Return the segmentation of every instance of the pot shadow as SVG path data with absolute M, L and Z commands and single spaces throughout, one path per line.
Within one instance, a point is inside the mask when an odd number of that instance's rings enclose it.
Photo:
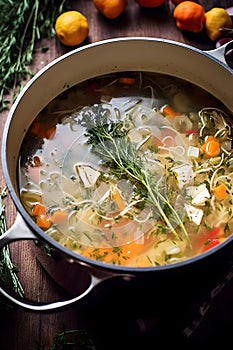
M 140 274 L 130 280 L 123 279 L 120 275 L 109 279 L 99 284 L 86 296 L 74 305 L 77 315 L 77 320 L 81 328 L 85 329 L 94 343 L 97 350 L 103 350 L 154 349 L 157 344 L 163 344 L 167 347 L 176 344 L 187 346 L 190 350 L 200 345 L 207 346 L 226 343 L 230 340 L 233 323 L 233 259 L 231 246 L 229 246 L 229 252 L 225 249 L 213 256 L 205 259 L 200 263 L 185 265 L 180 269 L 176 268 L 158 271 Z M 40 250 L 36 252 L 37 258 L 50 275 L 59 285 L 63 287 L 68 295 L 74 296 L 83 291 L 83 287 L 89 282 L 89 272 L 75 264 L 69 264 L 61 252 L 54 254 L 47 255 L 42 254 L 40 259 Z M 80 285 L 77 283 L 77 276 L 81 273 Z
M 201 279 L 198 289 L 191 284 L 187 285 L 187 279 L 182 284 L 174 279 L 153 282 L 143 280 L 129 283 L 116 278 L 111 281 L 107 281 L 102 285 L 97 286 L 92 293 L 77 306 L 77 314 L 82 326 L 88 331 L 92 338 L 97 350 L 103 350 L 154 349 L 159 343 L 165 346 L 184 345 L 191 349 L 199 345 L 207 346 L 226 343 L 230 340 L 231 334 L 230 330 L 233 324 L 233 302 L 232 298 L 233 284 L 232 279 L 225 284 L 220 293 L 210 299 L 216 288 L 215 283 L 206 283 Z M 203 313 L 203 307 L 207 308 Z

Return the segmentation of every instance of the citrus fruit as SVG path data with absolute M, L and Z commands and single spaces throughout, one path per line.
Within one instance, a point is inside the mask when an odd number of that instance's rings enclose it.
M 125 9 L 128 3 L 128 0 L 93 0 L 93 2 L 97 10 L 106 17 L 110 19 L 114 19 L 118 17 Z
M 176 21 L 176 25 L 180 30 L 184 30 L 196 33 L 201 32 L 204 27 L 205 19 L 205 11 L 202 5 L 199 4 L 192 1 L 183 1 L 176 6 L 173 13 L 173 16 Z
M 89 33 L 89 25 L 86 17 L 78 11 L 72 10 L 71 11 L 67 11 L 58 16 L 55 23 L 55 29 L 56 35 L 60 42 L 68 46 L 75 46 L 81 44 L 87 37 Z
M 227 11 L 223 8 L 219 8 L 215 7 L 205 13 L 205 29 L 206 33 L 211 40 L 215 41 L 221 37 L 220 28 L 232 28 L 232 21 L 230 16 Z

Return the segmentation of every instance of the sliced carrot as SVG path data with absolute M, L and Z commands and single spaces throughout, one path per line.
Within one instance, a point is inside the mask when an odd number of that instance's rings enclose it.
M 147 239 L 142 243 L 139 241 L 135 241 L 131 243 L 119 247 L 107 248 L 97 248 L 87 247 L 83 250 L 82 254 L 83 256 L 102 261 L 108 263 L 113 263 L 125 266 L 125 265 L 129 265 L 130 261 L 140 255 L 147 251 L 154 243 L 154 238 L 151 237 Z M 145 262 L 143 258 L 141 261 L 142 265 L 140 266 L 144 266 Z M 148 266 L 148 261 L 147 261 L 145 266 Z M 138 267 L 139 265 L 140 258 L 137 265 Z
M 66 210 L 57 210 L 53 212 L 50 219 L 51 219 L 52 222 L 56 224 L 60 224 L 66 221 L 66 220 L 68 216 L 68 211 Z
M 45 229 L 49 228 L 52 224 L 52 223 L 46 211 L 46 209 L 44 205 L 40 203 L 36 203 L 32 211 L 32 213 L 35 217 L 36 215 L 36 224 L 40 227 L 44 229 Z
M 36 217 L 36 224 L 40 227 L 44 229 L 48 229 L 52 224 L 51 220 L 50 219 L 47 214 L 41 214 Z
M 44 205 L 40 203 L 37 203 L 33 208 L 32 213 L 34 216 L 43 215 L 47 214 L 46 213 L 46 209 Z
M 225 185 L 223 184 L 221 184 L 213 188 L 213 191 L 215 195 L 218 200 L 222 200 L 226 197 L 228 193 L 227 194 L 227 189 Z
M 201 152 L 204 154 L 206 158 L 209 158 L 214 157 L 220 154 L 221 150 L 220 144 L 218 139 L 211 135 L 212 136 L 208 136 L 207 140 L 205 142 L 202 146 L 201 148 Z
M 113 197 L 113 198 L 117 205 L 120 211 L 121 211 L 126 207 L 125 204 L 125 203 L 120 193 L 120 192 L 116 186 L 112 185 L 110 187 L 111 193 Z
M 150 238 L 141 243 L 139 239 L 139 241 L 135 241 L 130 243 L 123 246 L 122 247 L 122 255 L 130 258 L 131 259 L 136 257 L 140 254 L 141 254 L 151 246 L 154 242 L 155 241 L 151 238 Z
M 129 85 L 133 85 L 135 83 L 136 79 L 131 77 L 120 77 L 118 81 L 123 84 Z
M 176 111 L 170 106 L 168 105 L 164 105 L 161 109 L 161 111 L 165 116 L 174 117 L 181 115 L 182 114 Z

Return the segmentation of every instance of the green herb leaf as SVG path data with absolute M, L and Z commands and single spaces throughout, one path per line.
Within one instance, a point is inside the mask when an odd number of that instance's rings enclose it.
M 55 35 L 54 26 L 56 17 L 61 13 L 65 0 L 56 1 L 54 0 L 49 1 L 45 0 L 18 0 L 14 1 L 8 0 L 0 0 L 0 11 L 1 15 L 0 28 L 0 45 L 1 49 L 0 62 L 0 98 L 1 102 L 0 107 L 0 111 L 8 108 L 10 101 L 3 97 L 13 89 L 13 100 L 24 85 L 22 81 L 29 75 L 31 77 L 34 73 L 28 68 L 31 62 L 34 49 L 36 42 L 43 38 L 49 38 Z
M 189 240 L 188 234 L 180 217 L 173 207 L 164 189 L 166 184 L 158 185 L 154 178 L 153 174 L 146 168 L 140 155 L 139 155 L 133 142 L 131 142 L 128 136 L 128 130 L 122 121 L 113 121 L 108 118 L 108 110 L 101 106 L 95 105 L 85 110 L 79 123 L 86 128 L 86 135 L 88 138 L 87 142 L 92 146 L 92 152 L 96 153 L 100 158 L 104 165 L 109 167 L 109 171 L 119 178 L 125 176 L 132 181 L 142 196 L 144 196 L 144 200 L 151 204 L 154 211 L 159 213 L 160 218 L 165 224 L 168 230 L 173 233 L 176 238 L 183 239 L 182 235 L 177 232 L 176 227 L 180 228 L 184 236 Z
M 8 246 L 5 246 L 0 253 L 0 279 L 4 282 L 7 287 L 11 288 L 22 297 L 24 294 L 24 292 L 20 282 L 17 276 L 17 271 L 16 266 L 12 263 L 10 255 L 10 251 Z M 3 189 L 1 193 L 0 200 L 0 235 L 3 235 L 6 231 L 6 230 L 5 207 L 3 203 L 3 199 L 7 194 L 5 189 Z

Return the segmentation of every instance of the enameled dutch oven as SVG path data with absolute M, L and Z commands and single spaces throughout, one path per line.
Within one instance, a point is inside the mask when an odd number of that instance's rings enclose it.
M 232 251 L 233 241 L 233 235 L 226 239 L 222 244 L 199 256 L 177 263 L 164 266 L 159 266 L 147 268 L 136 268 L 124 267 L 103 263 L 85 258 L 65 248 L 46 235 L 35 223 L 24 208 L 20 200 L 17 182 L 17 173 L 19 149 L 26 133 L 33 120 L 42 109 L 54 98 L 72 86 L 87 79 L 108 73 L 120 71 L 144 71 L 168 74 L 191 82 L 209 92 L 223 102 L 229 110 L 233 112 L 233 72 L 225 60 L 226 45 L 218 50 L 205 52 L 182 43 L 160 39 L 141 37 L 127 37 L 107 40 L 91 44 L 74 50 L 60 57 L 49 64 L 34 76 L 27 84 L 16 100 L 9 113 L 3 134 L 2 153 L 2 160 L 4 175 L 9 192 L 13 200 L 18 212 L 16 220 L 12 227 L 0 238 L 0 248 L 15 240 L 30 239 L 43 242 L 60 254 L 68 265 L 75 265 L 77 269 L 76 282 L 78 286 L 80 279 L 85 280 L 79 293 L 69 300 L 41 305 L 20 300 L 8 293 L 4 288 L 0 288 L 1 293 L 15 303 L 25 308 L 39 311 L 57 309 L 64 307 L 84 298 L 97 285 L 110 278 L 120 277 L 126 281 L 146 276 L 151 280 L 155 279 L 157 275 L 176 274 L 180 271 L 188 270 L 209 262 L 223 252 L 227 250 Z M 61 269 L 58 258 L 54 268 Z M 228 44 L 232 50 L 232 42 Z

